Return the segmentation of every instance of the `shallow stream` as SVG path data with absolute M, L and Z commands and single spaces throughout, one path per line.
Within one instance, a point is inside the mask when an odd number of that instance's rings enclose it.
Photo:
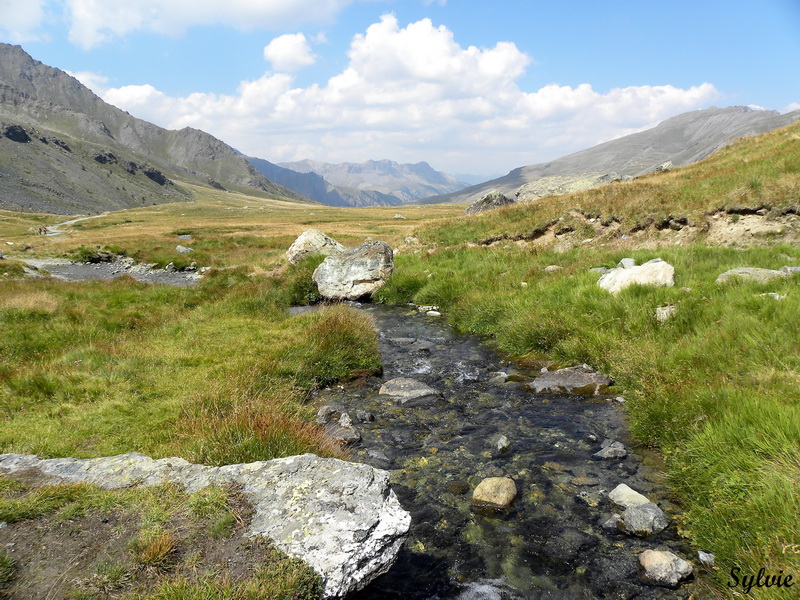
M 322 391 L 318 404 L 334 406 L 350 415 L 363 440 L 352 448 L 352 459 L 391 471 L 393 487 L 404 507 L 412 513 L 412 531 L 393 569 L 355 596 L 360 600 L 393 598 L 458 599 L 497 599 L 688 598 L 691 584 L 675 590 L 643 584 L 639 579 L 637 554 L 646 549 L 670 550 L 688 559 L 691 551 L 677 535 L 674 523 L 650 541 L 600 527 L 616 511 L 606 494 L 622 482 L 651 498 L 670 516 L 676 511 L 664 497 L 664 488 L 653 460 L 633 451 L 624 459 L 604 460 L 594 456 L 605 439 L 618 440 L 630 448 L 620 405 L 611 397 L 584 397 L 565 394 L 535 394 L 524 385 L 538 374 L 508 363 L 474 337 L 456 335 L 442 319 L 419 314 L 412 308 L 364 306 L 376 320 L 384 369 L 383 376 Z M 484 477 L 507 476 L 514 479 L 519 494 L 508 511 L 478 510 L 471 503 L 472 491 Z M 415 378 L 442 393 L 439 399 L 403 405 L 377 393 L 382 383 L 398 376 Z M 499 370 L 511 375 L 504 384 L 492 374 Z M 360 422 L 358 412 L 373 414 L 374 421 Z M 500 436 L 506 436 L 510 447 L 498 450 Z

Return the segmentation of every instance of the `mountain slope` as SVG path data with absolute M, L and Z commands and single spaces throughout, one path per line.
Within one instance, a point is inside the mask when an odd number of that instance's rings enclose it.
M 308 160 L 280 163 L 278 166 L 302 173 L 315 173 L 332 185 L 343 190 L 372 191 L 397 198 L 399 202 L 408 203 L 436 194 L 450 193 L 463 189 L 466 185 L 450 175 L 434 170 L 428 163 L 402 164 L 390 160 L 368 161 L 361 163 L 347 163 L 333 164 Z
M 62 140 L 73 150 L 71 160 L 60 166 L 52 164 L 53 172 L 77 166 L 83 171 L 93 166 L 92 157 L 107 151 L 129 162 L 147 164 L 171 177 L 179 177 L 205 184 L 239 186 L 287 199 L 307 201 L 303 196 L 270 182 L 232 148 L 207 133 L 189 127 L 176 131 L 167 130 L 137 118 L 108 104 L 68 74 L 33 59 L 19 46 L 0 44 L 0 119 L 6 126 L 18 124 L 38 138 L 40 134 Z M 3 145 L 10 154 L 0 154 L 0 163 L 8 179 L 16 182 L 14 196 L 2 192 L 0 207 L 13 207 L 17 210 L 48 210 L 61 213 L 81 208 L 80 194 L 69 193 L 69 203 L 57 194 L 46 192 L 51 184 L 42 180 L 39 169 L 25 168 L 20 146 Z M 49 151 L 35 153 L 40 168 L 56 157 Z M 139 198 L 128 205 L 138 205 L 167 201 L 159 196 L 151 198 L 145 193 L 145 200 Z M 106 209 L 119 208 L 129 194 L 118 194 Z M 86 210 L 94 211 L 102 207 L 102 203 L 86 197 Z M 29 202 L 25 200 L 25 188 L 36 189 Z M 78 174 L 70 172 L 68 179 L 76 179 Z
M 248 157 L 249 161 L 262 175 L 275 182 L 316 201 L 331 206 L 389 206 L 401 204 L 401 200 L 395 196 L 372 190 L 362 190 L 337 186 L 331 184 L 315 172 L 300 172 L 279 166 L 263 159 Z
M 739 137 L 758 134 L 790 124 L 800 118 L 800 110 L 783 115 L 775 111 L 754 110 L 746 107 L 726 107 L 688 112 L 666 120 L 654 128 L 604 143 L 550 162 L 520 167 L 502 177 L 452 193 L 425 199 L 425 203 L 450 202 L 473 202 L 492 190 L 498 190 L 511 197 L 524 184 L 546 177 L 576 175 L 591 172 L 612 173 L 622 176 L 636 176 L 652 171 L 669 160 L 676 166 L 686 165 L 700 160 Z

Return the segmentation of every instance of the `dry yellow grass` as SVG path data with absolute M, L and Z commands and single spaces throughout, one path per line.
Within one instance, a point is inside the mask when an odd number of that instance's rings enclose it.
M 34 291 L 30 292 L 19 290 L 14 290 L 8 295 L 0 294 L 0 308 L 13 308 L 11 309 L 38 311 L 49 313 L 53 313 L 58 309 L 60 302 L 57 297 L 45 291 Z

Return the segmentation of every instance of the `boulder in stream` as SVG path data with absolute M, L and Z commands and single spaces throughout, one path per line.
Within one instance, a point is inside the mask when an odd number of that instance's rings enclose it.
M 433 399 L 439 395 L 439 392 L 422 382 L 410 378 L 400 377 L 388 381 L 381 386 L 378 394 L 387 395 L 401 404 L 405 404 L 411 401 L 420 401 Z
M 662 510 L 652 502 L 647 503 L 627 508 L 620 516 L 618 527 L 623 532 L 640 537 L 647 537 L 655 535 L 664 530 L 668 526 L 668 521 Z
M 654 550 L 646 550 L 639 555 L 639 562 L 642 579 L 647 583 L 669 587 L 676 587 L 683 580 L 690 576 L 693 570 L 691 564 L 671 552 Z
M 123 455 L 90 459 L 59 458 L 43 460 L 34 455 L 0 454 L 0 473 L 37 472 L 44 476 L 43 483 L 90 483 L 106 489 L 115 489 L 173 483 L 191 492 L 213 485 L 238 484 L 253 506 L 254 514 L 245 535 L 269 537 L 281 551 L 305 561 L 322 577 L 324 598 L 338 598 L 361 589 L 392 566 L 410 528 L 411 516 L 402 507 L 389 485 L 389 473 L 363 464 L 322 458 L 309 454 L 265 461 L 216 467 L 193 464 L 181 458 L 155 459 L 133 452 Z
M 515 482 L 511 479 L 507 477 L 489 477 L 482 480 L 478 486 L 474 489 L 472 500 L 475 505 L 488 506 L 500 508 L 505 508 L 509 506 L 517 496 L 517 490 Z
M 328 256 L 315 270 L 312 277 L 323 297 L 333 300 L 355 300 L 370 295 L 382 287 L 394 268 L 392 248 L 383 241 L 368 241 L 354 248 L 347 250 L 340 254 Z

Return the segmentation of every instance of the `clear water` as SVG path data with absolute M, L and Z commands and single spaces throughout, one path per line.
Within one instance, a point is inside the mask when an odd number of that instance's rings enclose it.
M 623 460 L 602 460 L 592 456 L 607 438 L 629 443 L 620 406 L 609 398 L 587 398 L 569 395 L 533 394 L 524 385 L 534 375 L 505 362 L 476 338 L 456 335 L 442 320 L 424 316 L 405 308 L 370 306 L 363 308 L 376 318 L 384 367 L 384 376 L 323 391 L 318 403 L 331 404 L 350 414 L 364 439 L 352 449 L 352 459 L 390 470 L 393 487 L 404 507 L 412 513 L 412 531 L 393 568 L 353 597 L 363 600 L 391 598 L 494 599 L 688 598 L 691 585 L 674 590 L 646 585 L 639 581 L 637 554 L 646 549 L 670 549 L 687 558 L 691 552 L 677 536 L 673 525 L 650 541 L 604 530 L 599 526 L 615 511 L 606 493 L 623 482 L 651 498 L 670 514 L 675 509 L 666 501 L 657 471 L 634 452 Z M 515 480 L 519 495 L 509 510 L 482 512 L 471 506 L 471 492 L 485 476 L 509 476 Z M 442 398 L 416 405 L 402 406 L 377 393 L 382 382 L 398 376 L 414 377 L 442 392 Z M 432 342 L 430 352 L 413 352 L 396 338 L 414 338 Z M 492 372 L 515 370 L 517 382 L 490 383 Z M 357 423 L 356 412 L 364 410 L 375 414 L 374 422 Z M 512 444 L 507 452 L 497 450 L 496 441 L 504 434 Z

